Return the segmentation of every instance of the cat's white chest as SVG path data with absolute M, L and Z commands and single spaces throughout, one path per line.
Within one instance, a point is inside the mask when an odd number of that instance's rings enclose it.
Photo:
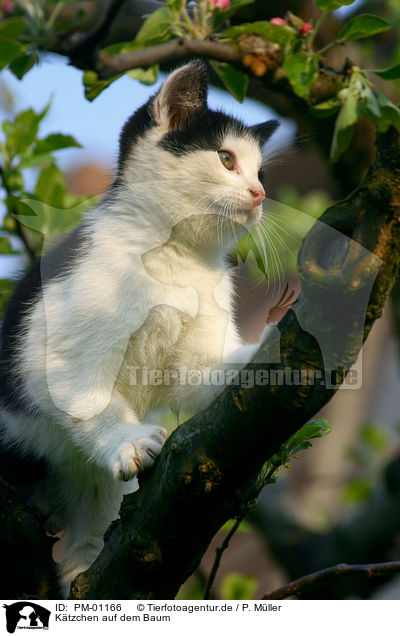
M 224 359 L 240 342 L 233 324 L 231 313 L 232 282 L 228 272 L 186 262 L 179 261 L 174 268 L 157 270 L 169 275 L 162 288 L 158 288 L 158 302 L 150 310 L 143 324 L 130 338 L 124 361 L 117 380 L 118 388 L 136 410 L 143 414 L 155 406 L 186 407 L 205 404 L 205 390 L 190 382 L 190 378 L 201 375 L 221 366 Z M 186 312 L 182 302 L 177 304 L 175 284 L 178 280 L 191 298 Z

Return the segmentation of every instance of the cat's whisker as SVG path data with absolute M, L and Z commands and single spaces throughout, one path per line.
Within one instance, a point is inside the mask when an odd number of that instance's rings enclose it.
M 263 278 L 267 280 L 267 290 L 269 287 L 269 274 L 268 276 L 269 266 L 267 252 L 265 247 L 265 243 L 260 227 L 256 226 L 255 229 L 256 233 L 258 237 L 264 258 L 264 267 L 265 273 L 260 274 L 260 279 L 258 282 L 259 285 L 262 281 L 263 283 Z
M 271 226 L 268 222 L 268 219 L 267 219 L 264 227 L 271 232 L 282 247 L 290 253 L 296 263 L 296 257 L 290 248 L 280 236 L 275 227 Z M 272 222 L 271 218 L 269 221 Z
M 264 227 L 260 226 L 260 229 L 266 240 L 271 251 L 271 256 L 273 260 L 275 267 L 278 280 L 276 280 L 275 274 L 273 277 L 274 284 L 273 289 L 273 299 L 275 299 L 275 295 L 280 292 L 282 284 L 282 278 L 284 275 L 284 269 L 277 249 L 268 233 Z M 276 283 L 278 283 L 278 288 L 277 293 L 276 290 Z
M 286 221 L 280 217 L 273 214 L 268 213 L 268 215 L 261 220 L 262 224 L 269 220 L 272 223 L 280 230 L 285 233 L 293 240 L 298 243 L 302 242 L 301 240 L 284 227 L 291 228 L 290 224 Z
M 271 263 L 269 269 L 270 275 L 268 280 L 267 291 L 270 296 L 274 299 L 277 293 L 276 288 L 277 283 L 276 278 L 276 268 L 277 270 L 276 258 L 273 250 L 271 247 L 270 241 L 268 237 L 264 235 L 264 240 L 267 242 L 269 250 Z

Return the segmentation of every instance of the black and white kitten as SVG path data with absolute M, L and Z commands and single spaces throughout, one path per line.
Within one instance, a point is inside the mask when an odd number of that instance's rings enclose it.
M 118 177 L 101 204 L 89 214 L 83 224 L 31 269 L 17 287 L 5 316 L 2 335 L 0 378 L 0 411 L 3 447 L 20 453 L 20 467 L 29 455 L 46 461 L 49 473 L 34 486 L 33 500 L 51 520 L 53 531 L 66 529 L 66 548 L 59 567 L 66 595 L 72 579 L 91 564 L 101 549 L 106 528 L 118 514 L 123 494 L 137 489 L 136 474 L 153 463 L 161 451 L 167 432 L 156 422 L 160 408 L 193 410 L 206 406 L 216 395 L 216 387 L 193 383 L 132 382 L 132 369 L 170 370 L 219 368 L 224 361 L 246 363 L 258 345 L 243 345 L 232 319 L 233 287 L 226 254 L 233 245 L 238 228 L 252 226 L 260 220 L 265 192 L 258 178 L 262 163 L 261 147 L 278 125 L 274 120 L 250 128 L 223 113 L 210 110 L 207 105 L 207 76 L 204 65 L 194 62 L 171 73 L 157 94 L 128 119 L 121 133 Z

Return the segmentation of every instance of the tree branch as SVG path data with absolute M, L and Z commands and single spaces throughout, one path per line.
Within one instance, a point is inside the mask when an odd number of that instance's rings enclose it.
M 227 520 L 238 516 L 257 492 L 256 479 L 261 467 L 300 426 L 311 418 L 334 394 L 338 387 L 327 388 L 322 381 L 304 385 L 256 385 L 250 389 L 237 386 L 228 387 L 209 408 L 187 421 L 170 436 L 154 469 L 140 476 L 140 487 L 137 492 L 124 498 L 119 520 L 115 521 L 106 533 L 104 549 L 90 568 L 75 579 L 72 588 L 72 598 L 137 598 L 172 599 L 181 585 L 197 566 L 213 535 Z M 322 244 L 317 225 L 307 235 L 300 254 L 299 267 L 302 283 L 302 293 L 295 312 L 290 310 L 279 324 L 280 340 L 276 335 L 261 347 L 249 370 L 258 370 L 257 360 L 280 346 L 281 366 L 323 374 L 324 370 L 320 347 L 314 337 L 300 326 L 300 321 L 317 312 L 319 323 L 329 336 L 339 327 L 337 306 L 341 315 L 354 317 L 346 332 L 346 346 L 337 351 L 337 362 L 347 371 L 359 353 L 360 316 L 354 316 L 354 307 L 358 305 L 362 288 L 372 269 L 374 253 L 382 262 L 369 299 L 364 328 L 364 339 L 381 313 L 398 271 L 400 263 L 400 154 L 399 135 L 391 129 L 379 138 L 377 156 L 362 184 L 352 195 L 327 210 L 321 220 L 340 231 L 341 238 L 322 235 Z M 356 244 L 364 246 L 365 251 L 357 255 Z
M 235 521 L 231 528 L 224 539 L 224 540 L 220 546 L 216 548 L 216 554 L 211 571 L 206 583 L 203 599 L 206 600 L 210 598 L 211 591 L 216 575 L 218 571 L 223 554 L 227 549 L 234 534 L 235 534 L 248 511 L 246 509 Z
M 356 509 L 350 517 L 342 518 L 325 531 L 310 530 L 299 521 L 282 502 L 285 498 L 285 487 L 281 492 L 278 501 L 267 492 L 262 493 L 259 505 L 252 509 L 249 520 L 259 531 L 269 551 L 287 575 L 287 580 L 295 580 L 304 576 L 306 567 L 311 571 L 319 571 L 340 563 L 367 563 L 392 561 L 400 530 L 400 457 L 394 456 L 382 470 L 382 484 L 370 499 Z M 312 589 L 302 591 L 302 598 L 317 600 L 328 599 L 343 599 L 352 594 L 361 598 L 368 598 L 378 584 L 378 579 L 369 580 L 364 578 L 356 581 L 333 579 Z
M 165 43 L 118 55 L 112 55 L 103 51 L 99 53 L 98 57 L 103 66 L 99 71 L 100 78 L 105 79 L 118 73 L 126 71 L 133 68 L 142 67 L 146 67 L 172 59 L 184 57 L 189 55 L 206 57 L 223 61 L 236 61 L 240 59 L 240 53 L 237 47 L 209 40 L 189 40 L 180 38 L 171 40 Z
M 354 565 L 341 564 L 316 572 L 312 573 L 264 595 L 261 600 L 270 600 L 285 599 L 291 596 L 297 595 L 307 588 L 338 577 L 356 577 L 360 576 L 367 577 L 385 576 L 400 572 L 400 561 L 393 561 L 393 562 L 370 564 Z

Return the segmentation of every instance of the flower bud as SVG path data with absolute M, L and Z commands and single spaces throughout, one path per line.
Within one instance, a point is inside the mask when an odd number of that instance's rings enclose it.
M 217 7 L 222 10 L 223 10 L 229 7 L 230 5 L 230 0 L 210 0 L 212 7 L 216 8 Z
M 307 22 L 305 22 L 300 26 L 299 31 L 301 35 L 309 35 L 313 30 L 313 28 L 311 24 Z
M 286 21 L 283 18 L 277 17 L 270 19 L 270 22 L 271 24 L 286 25 Z

